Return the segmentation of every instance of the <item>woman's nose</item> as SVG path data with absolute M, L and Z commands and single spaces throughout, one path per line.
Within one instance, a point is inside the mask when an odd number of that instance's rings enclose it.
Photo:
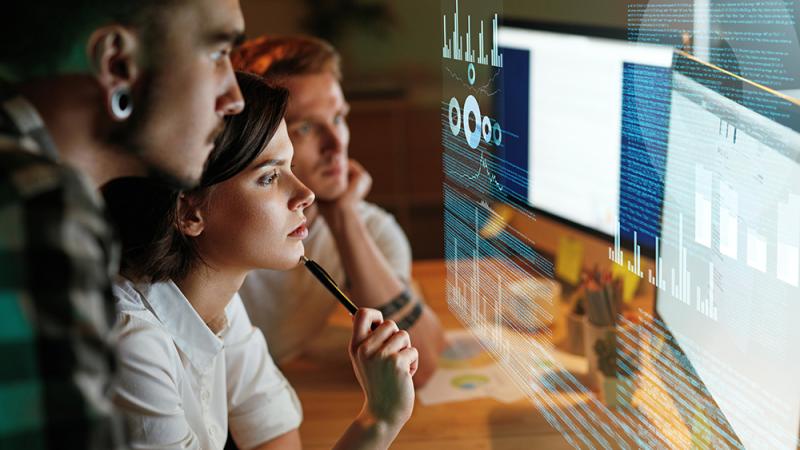
M 296 181 L 297 185 L 295 192 L 290 201 L 289 206 L 290 210 L 303 209 L 308 208 L 315 201 L 315 194 L 295 176 L 293 176 Z

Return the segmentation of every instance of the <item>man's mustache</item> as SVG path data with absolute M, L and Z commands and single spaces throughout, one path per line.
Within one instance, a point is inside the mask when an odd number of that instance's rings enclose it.
M 211 144 L 215 143 L 217 139 L 223 132 L 225 128 L 225 124 L 224 120 L 220 120 L 216 127 L 215 127 L 209 135 L 207 142 Z

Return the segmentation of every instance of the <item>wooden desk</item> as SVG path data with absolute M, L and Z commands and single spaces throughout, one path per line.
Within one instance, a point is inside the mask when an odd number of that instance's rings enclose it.
M 493 399 L 479 399 L 464 402 L 427 406 L 417 403 L 412 417 L 394 443 L 393 449 L 523 449 L 538 448 L 553 450 L 571 448 L 559 432 L 553 429 L 528 399 L 511 404 L 504 404 Z M 330 448 L 360 410 L 364 398 L 354 376 L 346 352 L 346 343 L 349 336 L 349 318 L 343 313 L 336 316 L 320 338 L 316 340 L 307 354 L 283 367 L 283 371 L 298 393 L 304 409 L 304 420 L 300 430 L 304 449 Z M 446 267 L 443 261 L 416 262 L 413 267 L 413 277 L 418 283 L 429 306 L 436 312 L 445 328 L 450 329 L 464 328 L 448 309 L 445 294 Z
M 505 404 L 493 399 L 482 399 L 428 406 L 417 403 L 412 417 L 395 441 L 393 449 L 524 449 L 539 448 L 551 450 L 573 448 L 561 434 L 549 424 L 531 400 L 527 398 L 510 404 Z M 307 353 L 281 368 L 295 388 L 303 405 L 304 419 L 300 431 L 305 449 L 330 448 L 361 409 L 363 396 L 348 359 L 346 345 L 350 335 L 351 319 L 343 312 L 333 317 L 325 331 L 311 345 Z M 659 431 L 657 448 L 675 448 L 714 447 L 697 441 L 697 433 L 683 421 L 674 404 L 665 400 L 668 391 L 654 370 L 642 369 L 648 375 L 636 388 L 633 403 L 637 409 L 643 408 L 649 411 L 647 426 Z M 461 323 L 448 309 L 445 292 L 446 268 L 444 260 L 416 262 L 413 267 L 413 275 L 428 304 L 437 313 L 445 329 L 462 329 Z M 586 401 L 582 394 L 572 393 L 566 401 L 563 393 L 542 394 L 539 399 L 559 399 L 556 403 L 563 406 L 567 404 L 582 405 L 594 426 L 602 423 L 614 430 L 611 441 L 612 448 L 639 448 L 633 436 L 622 432 L 619 426 L 622 422 L 635 429 L 646 425 L 624 411 L 600 412 L 597 402 Z M 642 355 L 642 367 L 651 365 L 652 355 Z M 598 447 L 590 444 L 583 447 Z

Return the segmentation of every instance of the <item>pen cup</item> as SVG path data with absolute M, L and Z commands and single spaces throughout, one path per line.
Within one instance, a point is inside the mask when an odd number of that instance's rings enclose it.
M 585 324 L 584 325 L 585 315 L 579 314 L 571 313 L 567 315 L 566 350 L 570 353 L 581 356 L 585 356 L 584 332 Z
M 617 367 L 616 358 L 616 330 L 615 326 L 597 326 L 586 318 L 584 320 L 584 351 L 588 364 L 588 372 L 587 381 L 590 389 L 599 390 L 602 386 L 601 380 L 605 378 L 616 378 Z

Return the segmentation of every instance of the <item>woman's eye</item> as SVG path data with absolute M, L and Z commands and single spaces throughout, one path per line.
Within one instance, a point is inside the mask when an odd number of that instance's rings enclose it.
M 259 180 L 259 184 L 266 186 L 271 184 L 279 177 L 279 173 L 276 169 L 275 171 L 269 174 L 262 176 Z

